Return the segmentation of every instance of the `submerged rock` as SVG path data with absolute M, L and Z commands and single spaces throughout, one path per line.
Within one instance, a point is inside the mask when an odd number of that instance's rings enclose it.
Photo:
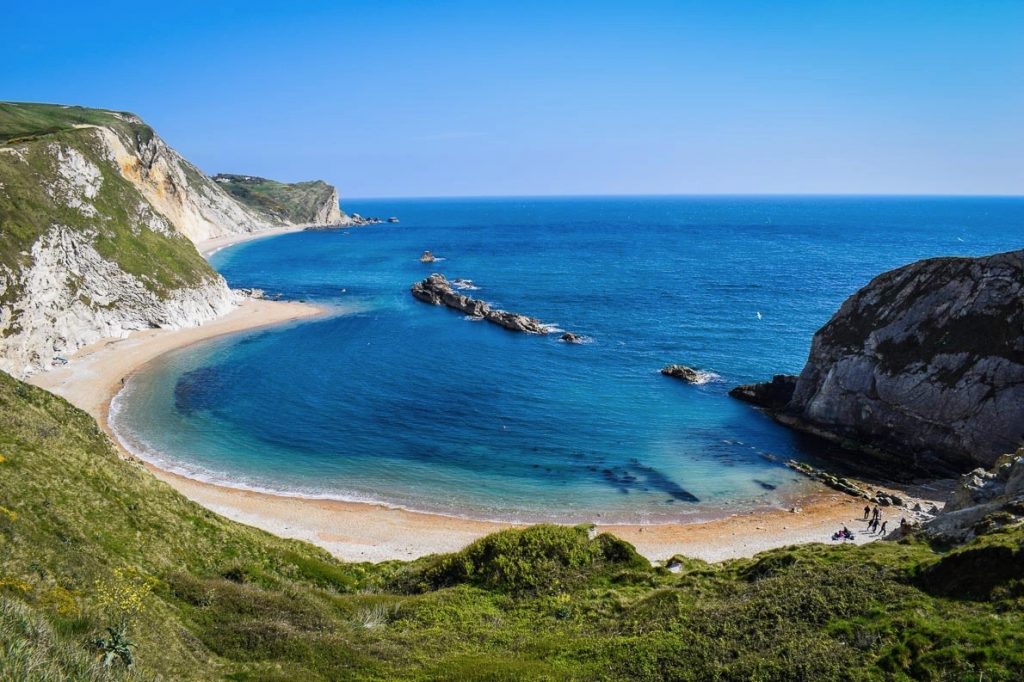
M 819 481 L 831 488 L 840 492 L 859 498 L 870 499 L 868 492 L 852 481 L 844 477 L 834 475 L 827 471 L 817 468 L 805 463 L 790 459 L 785 462 L 786 466 L 808 477 Z
M 457 293 L 443 275 L 435 273 L 411 286 L 411 294 L 419 300 L 434 305 L 443 305 L 473 317 L 478 317 L 513 331 L 538 334 L 547 334 L 550 330 L 537 319 L 520 314 L 492 308 L 485 302 Z
M 583 341 L 582 337 L 578 335 L 571 332 L 566 332 L 561 335 L 560 340 L 566 343 L 579 344 Z

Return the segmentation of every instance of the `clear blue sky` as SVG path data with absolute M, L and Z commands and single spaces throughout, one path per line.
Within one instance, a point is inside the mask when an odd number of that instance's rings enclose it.
M 1024 193 L 1024 2 L 987 0 L 722 2 L 301 2 L 17 2 L 4 3 L 4 35 L 0 43 L 0 99 L 68 103 L 135 111 L 204 171 L 253 173 L 288 181 L 324 177 L 348 196 L 735 193 Z

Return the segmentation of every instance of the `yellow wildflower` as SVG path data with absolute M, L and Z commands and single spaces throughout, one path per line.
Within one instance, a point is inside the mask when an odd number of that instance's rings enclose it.
M 97 603 L 103 609 L 122 619 L 128 619 L 143 610 L 145 597 L 151 592 L 155 580 L 145 577 L 134 571 L 130 571 L 122 568 L 114 568 L 112 580 L 97 580 L 95 584 Z
M 0 517 L 6 517 L 9 521 L 14 522 L 17 518 L 17 513 L 12 510 L 2 506 L 0 506 Z
M 5 588 L 9 588 L 26 594 L 32 590 L 32 586 L 28 583 L 22 580 L 15 578 L 0 578 L 0 589 Z

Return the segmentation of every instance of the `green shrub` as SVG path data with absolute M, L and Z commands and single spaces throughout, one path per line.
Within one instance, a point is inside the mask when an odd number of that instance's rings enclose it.
M 423 582 L 433 589 L 465 583 L 499 591 L 514 593 L 535 592 L 548 592 L 574 585 L 585 579 L 587 570 L 605 566 L 628 567 L 650 566 L 628 543 L 608 535 L 590 539 L 587 529 L 552 525 L 538 525 L 523 529 L 511 529 L 498 532 L 476 541 L 462 551 L 435 559 L 422 573 Z

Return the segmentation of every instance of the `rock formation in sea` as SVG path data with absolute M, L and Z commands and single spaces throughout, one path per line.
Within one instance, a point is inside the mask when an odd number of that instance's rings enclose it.
M 767 406 L 779 422 L 864 452 L 877 462 L 907 471 L 960 473 L 977 466 L 991 466 L 1002 453 L 1015 450 L 1024 440 L 1024 250 L 977 258 L 939 258 L 920 261 L 880 275 L 846 301 L 828 323 L 815 334 L 808 360 L 795 383 L 791 377 L 777 377 L 772 383 L 736 388 L 732 395 Z M 782 402 L 790 388 L 793 396 Z
M 701 373 L 694 369 L 687 366 L 674 364 L 661 368 L 660 373 L 664 375 L 690 383 L 699 383 L 702 379 Z
M 788 404 L 794 393 L 798 377 L 794 375 L 777 375 L 769 382 L 741 385 L 730 390 L 729 395 L 734 398 L 773 410 L 781 409 Z
M 438 259 L 429 250 L 425 250 L 418 260 L 422 263 L 433 263 Z
M 134 330 L 158 327 L 175 328 L 193 326 L 222 315 L 240 300 L 198 252 L 192 242 L 278 226 L 282 222 L 270 212 L 241 203 L 171 148 L 144 121 L 129 113 L 56 105 L 2 103 L 0 111 L 0 369 L 20 377 L 53 366 L 83 346 L 106 337 L 122 337 Z M 316 210 L 313 219 L 331 219 L 330 210 Z
M 583 342 L 583 338 L 578 335 L 571 332 L 565 332 L 560 336 L 560 340 L 566 343 L 575 344 L 579 344 Z
M 486 302 L 457 293 L 443 275 L 435 273 L 423 280 L 412 285 L 411 290 L 412 295 L 419 300 L 434 305 L 443 305 L 473 317 L 478 317 L 513 331 L 538 334 L 547 334 L 550 330 L 537 319 L 523 315 L 493 308 Z

